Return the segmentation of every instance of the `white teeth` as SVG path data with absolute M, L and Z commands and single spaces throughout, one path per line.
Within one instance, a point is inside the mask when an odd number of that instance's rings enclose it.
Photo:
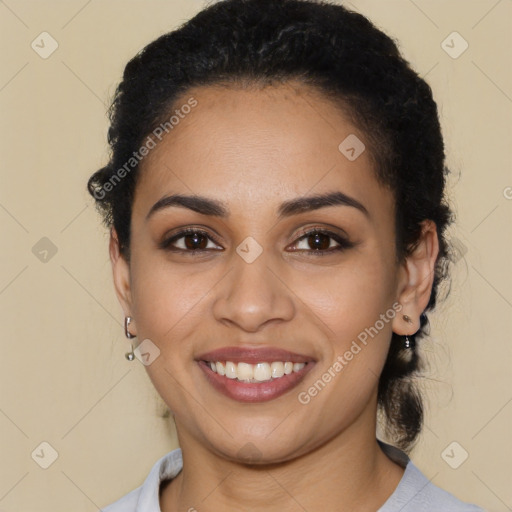
M 274 378 L 278 378 L 283 376 L 284 374 L 284 364 L 281 362 L 272 362 L 271 367 L 271 376 Z
M 238 364 L 231 361 L 221 362 L 215 362 L 211 361 L 207 363 L 212 370 L 222 376 L 232 379 L 237 379 L 242 382 L 251 382 L 251 383 L 268 381 L 302 370 L 307 363 L 293 363 L 289 361 L 285 362 L 276 361 L 272 362 L 261 362 L 253 365 L 248 363 L 240 362 Z
M 216 365 L 216 372 L 220 375 L 224 376 L 225 374 L 225 369 L 224 365 L 220 362 L 217 362 Z
M 241 362 L 239 362 L 237 368 L 237 376 L 238 380 L 249 381 L 254 378 L 254 374 L 253 365 Z
M 270 365 L 269 363 L 264 362 L 262 363 L 257 363 L 254 367 L 254 374 L 253 378 L 257 381 L 262 382 L 260 381 L 265 381 L 270 380 L 271 376 Z
M 233 362 L 227 361 L 225 367 L 225 377 L 233 379 L 237 378 L 237 370 L 236 366 Z

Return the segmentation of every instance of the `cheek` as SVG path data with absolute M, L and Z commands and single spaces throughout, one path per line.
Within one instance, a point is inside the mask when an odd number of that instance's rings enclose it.
M 304 285 L 298 295 L 305 298 L 308 306 L 321 321 L 322 330 L 329 338 L 329 346 L 324 353 L 326 357 L 322 369 L 321 379 L 332 379 L 333 383 L 319 401 L 332 411 L 336 417 L 336 411 L 358 411 L 362 403 L 366 403 L 377 383 L 388 353 L 392 330 L 392 322 L 397 313 L 393 307 L 394 301 L 393 275 L 395 271 L 378 252 L 365 253 L 351 259 L 350 264 L 338 267 L 314 280 L 314 285 Z
M 215 285 L 215 277 L 206 271 L 200 280 L 183 266 L 169 264 L 162 258 L 143 257 L 139 258 L 134 257 L 132 271 L 132 292 L 134 308 L 134 314 L 137 324 L 137 330 L 140 335 L 150 339 L 159 346 L 160 350 L 176 349 L 176 340 L 186 340 L 193 329 L 201 320 L 202 299 L 207 301 L 205 294 Z M 186 345 L 178 349 L 187 349 Z
M 395 296 L 394 282 L 396 269 L 391 266 L 380 256 L 378 252 L 355 255 L 344 264 L 334 267 L 325 272 L 318 272 L 312 279 L 304 279 L 304 274 L 296 276 L 294 285 L 289 286 L 295 290 L 301 290 L 297 294 L 325 323 L 339 339 L 357 336 L 359 332 L 372 325 L 391 308 Z

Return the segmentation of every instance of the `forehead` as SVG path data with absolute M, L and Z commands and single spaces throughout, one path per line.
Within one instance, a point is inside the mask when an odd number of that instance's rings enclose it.
M 203 86 L 190 89 L 175 102 L 173 112 L 180 114 L 180 106 L 189 103 L 191 98 L 198 103 L 191 109 L 184 109 L 176 123 L 142 162 L 140 168 L 141 175 L 137 187 L 136 202 L 147 209 L 164 195 L 177 192 L 222 197 L 222 201 L 247 208 L 249 201 L 261 207 L 271 204 L 270 197 L 283 200 L 305 194 L 339 190 L 356 197 L 368 197 L 374 205 L 385 192 L 377 183 L 364 134 L 348 120 L 341 109 L 314 89 L 297 83 L 287 83 L 273 86 L 245 88 L 233 86 Z

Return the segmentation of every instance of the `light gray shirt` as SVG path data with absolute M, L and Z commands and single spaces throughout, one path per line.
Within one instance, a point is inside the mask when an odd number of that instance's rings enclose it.
M 394 492 L 388 499 L 376 512 L 486 512 L 483 508 L 463 502 L 431 482 L 426 477 L 413 463 L 405 453 L 392 446 L 379 441 L 381 448 L 390 458 L 405 468 L 404 474 Z M 177 448 L 159 459 L 153 466 L 143 484 L 130 492 L 117 501 L 102 509 L 103 512 L 161 512 L 159 504 L 159 488 L 162 481 L 174 478 L 181 471 L 183 464 L 181 448 Z M 192 503 L 190 510 L 194 510 Z

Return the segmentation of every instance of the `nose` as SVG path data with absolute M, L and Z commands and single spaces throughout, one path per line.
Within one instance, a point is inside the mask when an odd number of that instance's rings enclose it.
M 234 325 L 247 332 L 256 332 L 262 329 L 267 323 L 288 321 L 292 319 L 295 313 L 295 308 L 293 300 L 294 295 L 281 276 L 277 268 L 272 268 L 264 251 L 256 260 L 249 263 L 237 254 L 233 254 L 233 267 L 226 278 L 218 289 L 218 296 L 213 305 L 213 313 L 216 319 L 222 323 Z

